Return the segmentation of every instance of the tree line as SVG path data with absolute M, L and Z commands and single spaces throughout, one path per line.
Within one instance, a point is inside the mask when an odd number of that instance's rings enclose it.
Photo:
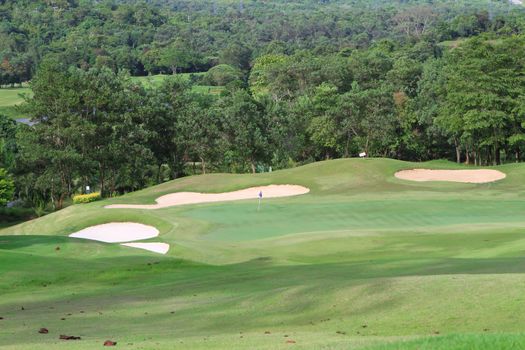
M 7 201 L 16 187 L 16 196 L 35 207 L 50 205 L 60 209 L 74 193 L 82 193 L 88 185 L 101 191 L 104 196 L 113 196 L 196 172 L 253 172 L 285 168 L 319 160 L 355 156 L 362 152 L 375 156 L 417 161 L 443 158 L 481 166 L 521 160 L 525 147 L 523 35 L 523 12 L 505 2 L 463 2 L 435 1 L 431 6 L 420 1 L 356 3 L 345 7 L 343 1 L 245 2 L 242 11 L 228 2 L 217 1 L 211 12 L 207 1 L 97 2 L 86 1 L 0 2 L 0 16 L 5 19 L 0 30 L 2 38 L 0 74 L 12 76 L 1 84 L 29 79 L 34 94 L 21 108 L 33 120 L 31 125 L 19 125 L 5 117 L 0 118 L 0 167 L 6 169 L 0 177 L 6 180 Z M 132 76 L 161 72 L 173 74 L 159 85 L 142 85 Z M 15 80 L 10 70 L 17 58 L 29 57 L 30 65 Z M 191 87 L 196 84 L 223 86 L 221 94 L 201 93 Z M 177 72 L 205 70 L 206 74 L 183 80 Z M 119 52 L 131 53 L 134 58 L 117 56 Z
M 40 63 L 48 57 L 85 69 L 105 66 L 115 71 L 126 70 L 133 75 L 186 72 L 203 72 L 218 64 L 228 64 L 247 72 L 255 58 L 268 53 L 294 54 L 298 51 L 308 50 L 318 55 L 334 54 L 343 50 L 369 48 L 376 40 L 389 39 L 406 44 L 421 40 L 437 42 L 476 35 L 488 31 L 511 33 L 521 32 L 523 25 L 523 7 L 511 5 L 507 0 L 470 0 L 386 1 L 382 0 L 280 1 L 244 1 L 240 2 L 219 0 L 122 1 L 108 0 L 22 0 L 18 1 L 0 1 L 0 86 L 21 83 L 31 79 Z
M 284 168 L 319 160 L 356 156 L 363 151 L 372 156 L 419 161 L 444 158 L 480 165 L 489 165 L 521 160 L 525 147 L 525 62 L 521 54 L 525 48 L 525 37 L 513 36 L 480 36 L 455 43 L 455 47 L 444 50 L 432 45 L 399 48 L 393 41 L 383 40 L 368 49 L 338 55 L 316 56 L 306 50 L 292 55 L 276 54 L 264 55 L 255 60 L 247 82 L 233 69 L 223 68 L 222 78 L 229 81 L 220 96 L 195 92 L 189 80 L 174 76 L 168 78 L 159 86 L 145 86 L 131 78 L 127 71 L 116 72 L 106 67 L 82 69 L 53 60 L 43 62 L 30 84 L 34 95 L 23 108 L 32 117 L 33 125 L 16 125 L 3 118 L 3 165 L 13 175 L 19 196 L 33 203 L 49 202 L 59 209 L 73 193 L 82 192 L 86 185 L 100 189 L 105 197 L 135 190 L 188 174 L 188 164 L 194 164 L 203 172 L 253 172 Z

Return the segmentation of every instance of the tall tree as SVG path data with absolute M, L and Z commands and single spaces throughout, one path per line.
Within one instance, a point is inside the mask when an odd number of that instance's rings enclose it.
M 248 165 L 254 174 L 256 171 L 256 166 L 258 162 L 267 162 L 271 153 L 271 146 L 269 142 L 267 129 L 268 123 L 266 116 L 261 105 L 253 99 L 253 97 L 243 90 L 234 90 L 220 99 L 215 107 L 215 115 L 221 116 L 221 127 L 223 144 L 228 150 L 228 155 L 230 167 L 243 169 Z
M 501 150 L 506 147 L 509 135 L 509 131 L 513 130 L 515 135 L 522 118 L 522 110 L 518 107 L 523 99 L 525 87 L 523 59 L 515 54 L 525 47 L 523 40 L 510 39 L 493 42 L 484 38 L 477 38 L 468 41 L 450 53 L 447 74 L 446 97 L 444 107 L 437 121 L 448 134 L 452 136 L 457 152 L 457 160 L 460 161 L 460 150 L 464 149 L 467 163 L 472 155 L 479 160 L 483 156 L 485 163 L 490 162 L 494 164 L 500 164 Z

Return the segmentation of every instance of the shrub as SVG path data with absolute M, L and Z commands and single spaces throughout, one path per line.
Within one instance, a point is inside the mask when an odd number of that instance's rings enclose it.
M 83 204 L 93 202 L 98 200 L 101 199 L 101 195 L 100 192 L 94 192 L 94 193 L 82 195 L 75 195 L 73 198 L 73 203 L 76 204 Z
M 242 78 L 242 74 L 240 70 L 226 64 L 220 64 L 210 69 L 203 78 L 203 82 L 213 86 L 223 86 L 228 84 L 234 81 L 241 80 Z
M 14 192 L 15 190 L 15 186 L 13 181 L 10 176 L 4 168 L 0 168 L 0 206 L 5 206 L 13 197 Z
M 4 223 L 15 222 L 21 221 L 28 220 L 34 217 L 35 213 L 34 213 L 33 209 L 29 208 L 17 207 L 10 208 L 4 207 L 0 207 L 0 222 Z

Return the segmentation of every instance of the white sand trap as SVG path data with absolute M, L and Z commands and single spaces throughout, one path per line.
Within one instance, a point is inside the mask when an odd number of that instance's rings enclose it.
M 147 250 L 153 252 L 161 254 L 166 254 L 169 250 L 170 246 L 166 243 L 162 243 L 152 242 L 150 243 L 121 243 L 121 245 L 125 246 L 130 247 Z
M 497 181 L 505 178 L 506 174 L 496 170 L 485 169 L 467 170 L 441 170 L 419 169 L 413 169 L 411 170 L 404 170 L 395 173 L 395 177 L 400 179 L 420 182 L 431 181 L 446 181 L 451 182 L 474 183 L 485 183 Z
M 134 241 L 156 237 L 159 235 L 159 231 L 154 227 L 137 223 L 125 222 L 118 223 L 110 223 L 88 227 L 72 234 L 69 237 L 86 239 L 99 241 L 109 243 L 117 243 Z
M 156 199 L 157 204 L 145 205 L 119 204 L 109 205 L 104 208 L 118 208 L 141 209 L 156 209 L 174 206 L 192 204 L 252 199 L 257 199 L 259 192 L 263 192 L 263 200 L 267 198 L 275 198 L 301 195 L 310 192 L 308 188 L 296 185 L 271 185 L 267 186 L 254 187 L 231 192 L 218 193 L 179 192 L 162 196 Z

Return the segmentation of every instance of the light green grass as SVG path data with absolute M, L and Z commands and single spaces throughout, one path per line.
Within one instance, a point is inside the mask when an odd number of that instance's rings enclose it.
M 525 272 L 525 166 L 513 164 L 498 167 L 508 178 L 491 184 L 420 183 L 398 180 L 392 175 L 398 170 L 416 167 L 435 168 L 462 168 L 444 161 L 417 164 L 384 159 L 351 159 L 316 163 L 293 169 L 253 175 L 214 174 L 184 178 L 114 199 L 70 207 L 56 213 L 0 231 L 0 318 L 0 348 L 5 349 L 28 349 L 43 345 L 47 349 L 89 349 L 100 346 L 105 339 L 113 339 L 126 348 L 162 349 L 435 349 L 521 349 L 525 343 Z M 272 183 L 304 185 L 312 190 L 305 196 L 266 200 L 258 212 L 256 200 L 184 206 L 153 210 L 103 209 L 104 204 L 117 203 L 151 203 L 161 195 L 177 191 L 219 192 Z M 134 221 L 156 226 L 162 234 L 156 240 L 171 244 L 169 255 L 162 256 L 113 244 L 104 244 L 66 238 L 68 234 L 88 226 L 113 221 Z M 80 342 L 59 342 L 58 334 L 82 335 Z M 48 327 L 50 335 L 36 334 L 39 327 Z
M 20 105 L 24 102 L 23 95 L 31 96 L 31 92 L 30 88 L 26 87 L 20 88 L 4 88 L 0 89 L 0 113 L 7 116 L 11 118 L 24 118 L 25 115 L 14 107 Z

